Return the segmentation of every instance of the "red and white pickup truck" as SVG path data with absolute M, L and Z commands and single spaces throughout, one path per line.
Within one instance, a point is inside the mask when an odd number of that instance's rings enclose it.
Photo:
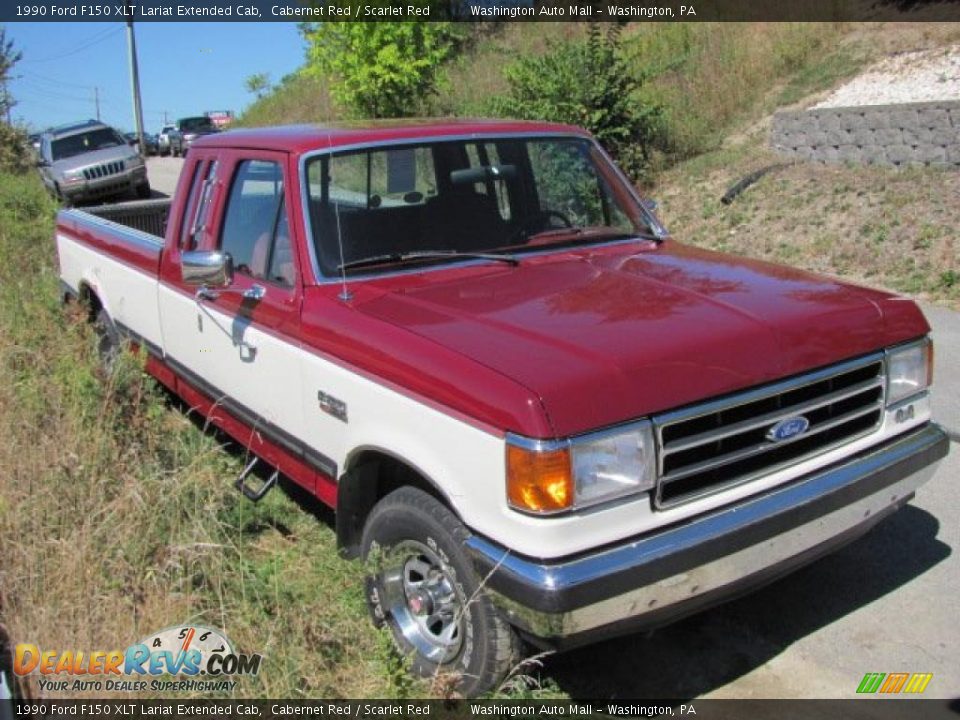
M 227 132 L 195 142 L 172 201 L 60 212 L 56 228 L 64 296 L 88 302 L 108 352 L 123 337 L 148 351 L 147 371 L 243 445 L 269 469 L 266 488 L 243 475 L 237 485 L 254 500 L 282 473 L 336 509 L 336 537 L 347 554 L 367 556 L 368 600 L 376 622 L 386 622 L 418 673 L 453 672 L 466 695 L 491 689 L 518 659 L 522 640 L 542 648 L 560 648 L 670 621 L 778 576 L 852 539 L 907 502 L 949 449 L 946 436 L 929 418 L 933 354 L 928 325 L 913 301 L 795 270 L 684 245 L 673 239 L 596 142 L 580 129 L 545 122 L 411 122 L 351 127 L 297 127 Z

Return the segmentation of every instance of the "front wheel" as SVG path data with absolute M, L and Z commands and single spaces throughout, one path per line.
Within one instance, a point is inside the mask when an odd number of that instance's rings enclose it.
M 376 624 L 388 624 L 400 654 L 411 658 L 413 671 L 425 679 L 444 674 L 444 682 L 466 696 L 475 696 L 493 689 L 516 663 L 520 652 L 519 642 L 512 628 L 506 623 L 483 590 L 463 546 L 470 533 L 449 510 L 425 492 L 412 487 L 404 487 L 386 496 L 373 509 L 364 528 L 361 550 L 368 567 L 366 582 L 367 601 Z

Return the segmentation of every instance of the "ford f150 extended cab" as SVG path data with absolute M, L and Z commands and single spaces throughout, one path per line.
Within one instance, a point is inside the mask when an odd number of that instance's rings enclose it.
M 256 500 L 282 473 L 336 509 L 336 534 L 345 554 L 365 556 L 368 600 L 375 622 L 386 623 L 418 673 L 450 672 L 466 695 L 488 690 L 515 663 L 524 641 L 540 648 L 560 648 L 663 623 L 764 583 L 855 538 L 910 499 L 948 450 L 946 435 L 931 420 L 929 394 L 933 355 L 928 325 L 913 301 L 787 268 L 692 247 L 675 241 L 596 142 L 578 128 L 542 122 L 413 122 L 232 131 L 195 141 L 172 200 L 59 213 L 56 229 L 64 296 L 88 302 L 108 351 L 122 337 L 147 350 L 147 371 L 243 445 L 268 469 L 259 483 L 241 474 L 237 487 Z

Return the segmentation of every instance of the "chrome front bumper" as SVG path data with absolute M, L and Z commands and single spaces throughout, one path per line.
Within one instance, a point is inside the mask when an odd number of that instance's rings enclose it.
M 546 562 L 522 558 L 476 535 L 465 543 L 487 590 L 511 623 L 541 647 L 565 647 L 666 623 L 770 581 L 858 537 L 883 518 L 907 502 L 918 487 L 931 478 L 937 462 L 948 453 L 949 439 L 939 427 L 932 423 L 842 462 L 745 501 L 630 541 L 570 559 Z

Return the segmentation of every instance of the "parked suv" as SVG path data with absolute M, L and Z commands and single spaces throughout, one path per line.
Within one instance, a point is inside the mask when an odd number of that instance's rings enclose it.
M 219 130 L 208 116 L 197 116 L 178 119 L 177 124 L 178 136 L 170 136 L 170 150 L 172 155 L 185 155 L 195 140 L 202 136 L 219 132 Z
M 41 140 L 38 167 L 44 183 L 52 194 L 69 204 L 133 192 L 140 198 L 148 198 L 151 192 L 144 161 L 119 131 L 105 124 L 93 120 L 54 128 L 45 132 Z

